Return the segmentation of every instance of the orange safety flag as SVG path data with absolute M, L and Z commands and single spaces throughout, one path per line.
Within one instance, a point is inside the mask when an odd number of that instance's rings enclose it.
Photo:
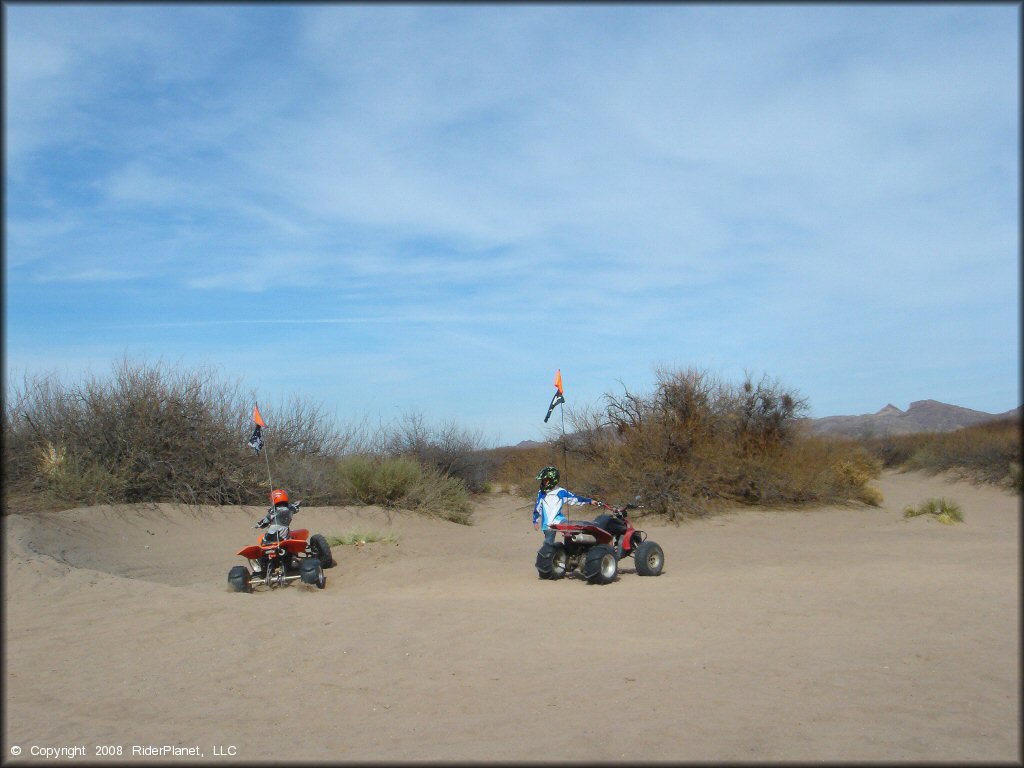
M 556 406 L 565 402 L 563 394 L 562 382 L 561 378 L 560 369 L 558 369 L 555 376 L 554 383 L 556 391 L 549 405 L 546 416 L 544 417 L 544 421 L 546 424 Z
M 266 426 L 260 415 L 257 406 L 254 405 L 252 418 L 255 424 L 261 427 Z

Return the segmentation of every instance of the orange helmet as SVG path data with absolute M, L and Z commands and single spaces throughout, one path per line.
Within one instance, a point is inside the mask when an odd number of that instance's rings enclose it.
M 288 504 L 288 498 L 287 493 L 283 490 L 277 489 L 279 490 L 273 490 L 270 496 L 272 502 L 274 506 L 281 504 Z

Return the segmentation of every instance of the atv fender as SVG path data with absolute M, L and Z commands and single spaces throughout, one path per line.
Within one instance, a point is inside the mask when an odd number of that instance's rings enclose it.
M 254 544 L 243 548 L 236 553 L 238 555 L 253 560 L 259 559 L 263 554 L 263 549 L 258 545 Z
M 628 556 L 633 554 L 644 539 L 642 533 L 638 531 L 634 531 L 628 539 L 624 539 L 621 544 L 624 556 Z
M 290 538 L 283 541 L 280 546 L 288 553 L 294 555 L 304 554 L 306 550 L 306 539 L 301 539 Z

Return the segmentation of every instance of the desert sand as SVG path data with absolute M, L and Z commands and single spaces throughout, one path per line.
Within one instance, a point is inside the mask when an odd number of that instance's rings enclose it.
M 792 510 L 738 510 L 679 525 L 648 519 L 637 521 L 666 551 L 665 573 L 656 578 L 639 577 L 626 559 L 616 582 L 602 587 L 574 578 L 540 581 L 532 564 L 541 536 L 532 529 L 528 501 L 500 493 L 481 498 L 471 527 L 373 508 L 303 508 L 293 525 L 335 536 L 357 531 L 391 531 L 397 542 L 337 547 L 325 590 L 296 584 L 269 593 L 230 593 L 225 576 L 264 508 L 155 506 L 99 507 L 4 517 L 4 762 L 11 764 L 51 762 L 39 750 L 84 747 L 86 762 L 107 747 L 134 762 L 381 762 L 885 761 L 1020 762 L 1020 498 L 995 489 L 914 474 L 885 474 L 878 481 L 885 505 Z M 939 495 L 956 500 L 964 510 L 965 523 L 946 527 L 929 516 L 904 520 L 902 507 Z M 133 755 L 133 748 L 192 747 L 203 757 Z

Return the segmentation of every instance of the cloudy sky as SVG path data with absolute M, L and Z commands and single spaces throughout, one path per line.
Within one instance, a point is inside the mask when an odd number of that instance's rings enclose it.
M 555 370 L 561 368 L 569 406 L 597 403 L 605 391 L 651 389 L 656 367 L 699 367 L 731 381 L 767 374 L 807 396 L 813 416 L 865 413 L 929 398 L 996 413 L 1019 405 L 1019 7 L 1015 5 L 349 5 L 4 5 L 5 100 L 5 376 L 47 372 L 77 380 L 125 358 L 215 368 L 271 403 L 295 395 L 321 402 L 344 420 L 419 411 L 435 421 L 454 419 L 500 443 L 541 438 Z

